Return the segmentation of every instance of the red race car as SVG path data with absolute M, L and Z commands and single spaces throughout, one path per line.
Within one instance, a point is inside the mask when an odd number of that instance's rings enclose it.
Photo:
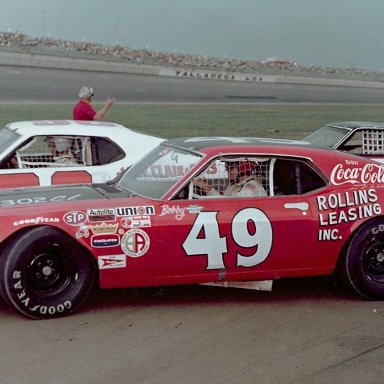
M 0 293 L 6 302 L 30 318 L 49 318 L 68 314 L 81 304 L 96 281 L 104 288 L 141 287 L 206 283 L 227 286 L 271 289 L 272 280 L 281 278 L 330 275 L 337 269 L 345 281 L 358 294 L 369 299 L 382 299 L 384 295 L 384 246 L 383 191 L 384 167 L 372 160 L 325 148 L 310 147 L 308 143 L 283 140 L 244 138 L 195 138 L 169 140 L 161 144 L 131 168 L 115 183 L 59 186 L 1 191 L 0 196 Z

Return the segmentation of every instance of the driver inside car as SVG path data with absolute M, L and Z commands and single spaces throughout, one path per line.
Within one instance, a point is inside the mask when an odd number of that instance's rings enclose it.
M 72 141 L 71 139 L 64 137 L 48 137 L 46 140 L 54 161 L 54 165 L 67 166 L 74 166 L 79 165 L 71 151 Z
M 261 183 L 256 176 L 257 163 L 249 160 L 244 160 L 240 161 L 234 161 L 226 162 L 225 166 L 228 176 L 229 184 L 221 191 L 217 190 L 207 180 L 199 178 L 194 181 L 194 185 L 204 191 L 207 196 L 223 196 L 250 197 L 267 196 L 267 193 Z

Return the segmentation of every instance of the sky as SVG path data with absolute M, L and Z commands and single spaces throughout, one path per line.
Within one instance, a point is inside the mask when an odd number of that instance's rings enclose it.
M 77 41 L 89 41 L 104 44 L 120 44 L 132 48 L 144 48 L 160 51 L 244 59 L 264 60 L 268 58 L 286 59 L 304 65 L 364 68 L 372 70 L 384 70 L 384 30 L 383 26 L 384 0 L 177 0 L 1 0 L 0 31 L 16 31 L 40 37 L 51 37 Z

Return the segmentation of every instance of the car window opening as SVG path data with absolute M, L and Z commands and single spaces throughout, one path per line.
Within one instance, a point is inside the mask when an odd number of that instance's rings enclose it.
M 181 199 L 187 196 L 191 199 L 230 197 L 255 197 L 289 195 L 300 195 L 324 187 L 326 184 L 322 177 L 311 167 L 302 160 L 294 159 L 274 158 L 247 156 L 248 157 L 228 158 L 215 159 L 198 175 L 193 180 L 188 187 L 188 193 L 181 191 L 176 197 Z M 232 171 L 230 167 L 236 167 L 237 171 Z M 244 168 L 248 173 L 244 174 Z

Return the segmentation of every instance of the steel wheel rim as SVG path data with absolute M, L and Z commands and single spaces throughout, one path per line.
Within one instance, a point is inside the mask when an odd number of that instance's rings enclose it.
M 66 256 L 65 256 L 58 250 L 50 249 L 34 254 L 27 268 L 27 278 L 29 287 L 38 295 L 60 295 L 71 287 L 74 281 L 73 267 Z

